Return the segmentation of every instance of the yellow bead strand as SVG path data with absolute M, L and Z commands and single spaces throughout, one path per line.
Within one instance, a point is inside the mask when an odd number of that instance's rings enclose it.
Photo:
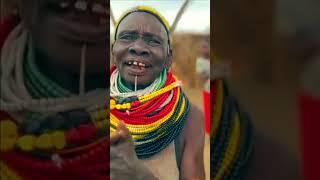
M 21 150 L 26 151 L 30 151 L 34 150 L 35 146 L 36 137 L 33 135 L 26 135 L 21 137 L 20 137 L 17 142 L 17 145 Z
M 48 150 L 53 148 L 53 145 L 51 137 L 48 133 L 45 133 L 41 135 L 36 139 L 35 144 L 35 146 L 36 148 L 45 150 L 46 149 Z
M 126 125 L 131 133 L 134 134 L 143 134 L 151 132 L 155 130 L 169 119 L 173 114 L 177 106 L 178 102 L 179 101 L 176 101 L 172 109 L 166 116 L 151 124 L 147 125 L 136 125 L 126 124 Z M 110 123 L 116 127 L 117 127 L 118 124 L 120 120 L 115 116 L 111 113 L 110 116 Z M 185 99 L 183 99 L 182 106 L 181 110 L 179 112 L 178 117 L 181 117 L 182 114 L 186 104 Z M 180 94 L 180 88 L 178 91 L 178 98 Z M 111 128 L 111 132 L 115 132 L 112 130 L 112 126 L 110 126 Z
M 161 89 L 150 94 L 139 97 L 139 101 L 142 103 L 146 102 L 165 93 L 169 91 L 173 90 L 173 89 L 178 87 L 182 85 L 181 84 L 180 82 L 174 82 L 169 85 Z
M 217 86 L 216 106 L 215 107 L 214 118 L 213 127 L 211 131 L 211 135 L 214 135 L 216 131 L 219 126 L 221 118 L 223 107 L 224 95 L 223 82 L 222 80 L 218 80 L 217 83 L 218 83 Z
M 17 126 L 13 121 L 7 120 L 4 120 L 0 121 L 0 150 L 1 152 L 8 151 L 12 150 L 14 147 L 18 137 L 18 130 Z
M 176 103 L 174 106 L 174 107 L 170 113 L 163 118 L 156 122 L 149 125 L 136 125 L 126 124 L 126 125 L 133 136 L 133 139 L 137 139 L 145 137 L 144 136 L 144 134 L 149 133 L 156 130 L 158 128 L 170 118 L 174 112 L 174 110 L 177 104 L 177 101 Z M 111 113 L 110 116 L 110 124 L 111 122 L 112 126 L 110 126 L 110 132 L 112 133 L 116 131 L 116 128 L 120 120 Z M 179 112 L 178 113 L 178 119 L 182 116 L 184 108 L 185 108 L 186 104 L 186 100 L 184 99 L 183 98 L 182 105 L 182 106 Z
M 59 150 L 64 148 L 66 146 L 66 142 L 65 133 L 61 131 L 56 131 L 51 134 L 51 139 L 53 144 L 55 148 Z
M 138 100 L 142 103 L 144 103 L 148 101 L 165 93 L 172 90 L 177 87 L 181 86 L 181 83 L 179 82 L 174 82 L 169 85 L 159 90 L 149 94 L 139 97 Z M 116 101 L 113 99 L 111 99 L 110 102 L 110 108 L 111 110 L 115 109 L 120 110 L 127 110 L 131 109 L 131 104 L 129 103 L 120 104 L 116 104 Z
M 224 156 L 225 156 L 222 162 L 222 164 L 220 170 L 221 171 L 218 171 L 215 179 L 217 180 L 221 180 L 225 177 L 224 176 L 232 166 L 236 159 L 236 155 L 239 150 L 240 140 L 241 133 L 240 119 L 238 114 L 237 113 L 234 120 L 236 120 L 232 129 L 232 133 L 230 141 L 230 143 L 227 148 L 227 150 Z

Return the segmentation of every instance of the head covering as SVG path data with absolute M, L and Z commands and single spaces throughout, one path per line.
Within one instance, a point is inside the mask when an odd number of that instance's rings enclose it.
M 156 17 L 165 28 L 165 29 L 167 33 L 168 39 L 168 43 L 170 47 L 171 45 L 170 27 L 170 26 L 168 22 L 164 17 L 164 16 L 160 14 L 160 12 L 153 8 L 149 6 L 137 6 L 133 8 L 128 10 L 122 15 L 118 21 L 115 26 L 114 39 L 115 41 L 116 39 L 117 31 L 119 26 L 123 19 L 129 15 L 130 14 L 136 12 L 145 12 L 150 14 Z

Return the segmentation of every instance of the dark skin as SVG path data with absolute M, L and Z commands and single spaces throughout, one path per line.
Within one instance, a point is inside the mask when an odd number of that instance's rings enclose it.
M 108 56 L 107 43 L 109 41 L 107 24 L 97 22 L 101 19 L 106 19 L 108 14 L 95 14 L 87 12 L 81 12 L 72 8 L 74 1 L 70 0 L 64 1 L 71 4 L 69 8 L 63 9 L 59 9 L 60 0 L 45 0 L 41 1 L 35 0 L 24 1 L 20 0 L 18 2 L 20 16 L 24 25 L 32 37 L 36 58 L 36 62 L 43 72 L 50 78 L 65 88 L 77 93 L 79 85 L 79 71 L 80 67 L 81 51 L 83 44 L 87 44 L 86 58 L 86 90 L 90 90 L 99 87 L 107 87 L 108 83 L 105 79 L 108 69 L 108 65 L 106 60 Z M 106 0 L 95 0 L 87 2 L 96 2 L 101 4 L 107 6 Z M 86 28 L 74 28 L 78 26 Z
M 165 28 L 163 26 L 155 17 L 149 14 L 142 12 L 134 13 L 129 15 L 123 20 L 119 26 L 117 33 L 117 39 L 114 44 L 112 52 L 116 60 L 115 62 L 121 76 L 125 82 L 129 87 L 134 85 L 136 74 L 138 77 L 138 82 L 137 82 L 139 89 L 149 85 L 158 77 L 164 68 L 169 68 L 171 64 L 172 58 L 172 52 L 169 48 L 168 43 L 168 39 Z M 137 74 L 134 72 L 132 72 L 130 66 L 126 65 L 127 62 L 133 60 L 142 62 L 151 67 L 146 67 L 144 72 Z M 153 25 L 146 25 L 150 23 Z
M 172 55 L 168 42 L 168 37 L 164 27 L 155 16 L 143 12 L 136 12 L 127 16 L 121 23 L 118 30 L 117 37 L 112 49 L 113 57 L 115 57 L 115 62 L 120 74 L 128 87 L 135 85 L 134 84 L 134 79 L 136 75 L 134 70 L 130 70 L 130 67 L 125 64 L 129 59 L 135 59 L 135 60 L 150 64 L 150 67 L 145 69 L 138 77 L 138 87 L 141 88 L 145 87 L 152 83 L 160 74 L 164 68 L 170 68 Z M 200 110 L 193 105 L 190 106 L 190 113 L 187 122 L 180 137 L 181 144 L 180 151 L 181 158 L 180 179 L 204 179 L 203 149 L 204 144 L 203 116 Z M 122 138 L 123 143 L 132 141 L 131 137 L 129 138 Z M 112 137 L 120 137 L 116 134 Z
M 65 10 L 57 10 L 56 6 L 61 2 L 58 0 L 46 0 L 42 1 L 32 0 L 28 1 L 18 0 L 20 14 L 24 25 L 30 34 L 34 44 L 37 63 L 42 71 L 50 78 L 64 87 L 74 92 L 77 92 L 78 85 L 80 58 L 81 50 L 84 43 L 87 44 L 86 79 L 87 79 L 86 90 L 94 89 L 98 87 L 108 87 L 108 83 L 105 79 L 108 70 L 108 66 L 107 62 L 108 52 L 107 44 L 108 40 L 108 25 L 95 23 L 97 19 L 96 15 L 91 16 L 89 12 L 83 13 L 69 9 Z M 140 179 L 149 179 L 144 177 L 151 173 L 146 172 L 144 168 L 138 170 Z M 71 31 L 69 25 L 73 23 L 79 24 L 82 28 L 75 28 L 80 31 Z M 101 0 L 96 0 L 96 2 L 106 5 L 107 1 Z M 61 19 L 70 21 L 69 23 L 61 24 Z M 116 158 L 116 151 L 111 151 L 111 156 Z M 95 29 L 90 29 L 85 32 L 80 32 L 87 27 Z M 91 31 L 98 31 L 102 33 L 87 33 Z M 69 3 L 74 3 L 74 0 L 65 0 Z M 112 144 L 112 148 L 121 148 Z M 130 164 L 134 168 L 138 166 Z M 127 141 L 129 138 L 123 138 Z M 78 33 L 78 36 L 73 36 Z
M 124 180 L 142 180 L 147 179 L 153 180 L 158 178 L 153 176 L 151 172 L 139 161 L 135 153 L 132 138 L 129 131 L 121 121 L 118 127 L 117 131 L 111 135 L 110 139 L 111 145 L 111 162 L 111 167 L 110 171 L 111 173 L 111 177 L 120 177 Z M 202 116 L 200 110 L 193 106 L 190 111 L 189 118 L 181 136 L 179 137 L 183 145 L 182 145 L 180 153 L 182 157 L 180 172 L 180 180 L 192 180 L 205 179 L 203 159 L 203 147 L 203 142 L 199 140 L 204 138 L 204 134 L 203 129 L 203 123 L 199 121 L 191 121 L 195 119 L 199 119 L 199 115 Z
M 140 162 L 139 162 L 138 158 L 135 153 L 133 141 L 129 131 L 126 127 L 124 123 L 120 122 L 117 128 L 117 131 L 111 135 L 110 142 L 111 143 L 110 150 L 110 159 L 111 157 L 110 166 L 110 179 L 120 179 L 127 180 L 125 179 L 136 180 L 142 180 L 146 179 L 151 180 L 156 180 L 157 178 Z

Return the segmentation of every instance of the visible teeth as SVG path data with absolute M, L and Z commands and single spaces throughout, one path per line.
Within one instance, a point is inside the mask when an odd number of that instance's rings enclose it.
M 70 4 L 67 2 L 61 2 L 60 5 L 61 8 L 65 8 L 69 7 Z
M 75 8 L 82 11 L 86 11 L 87 9 L 88 4 L 87 3 L 86 1 L 77 1 L 74 5 Z
M 145 67 L 145 64 L 141 63 L 139 63 L 139 66 Z
M 129 60 L 128 65 L 132 65 L 132 64 L 136 66 L 145 67 L 146 67 L 146 64 L 140 62 L 134 61 L 130 61 Z
M 92 10 L 94 13 L 105 14 L 106 14 L 106 9 L 103 5 L 98 3 L 94 3 L 92 6 Z

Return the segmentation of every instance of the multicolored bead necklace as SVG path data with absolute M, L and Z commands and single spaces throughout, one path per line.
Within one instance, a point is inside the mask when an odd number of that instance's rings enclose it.
M 188 115 L 190 106 L 189 101 L 181 89 L 181 83 L 175 78 L 171 72 L 166 72 L 161 75 L 162 77 L 155 91 L 140 96 L 126 97 L 125 98 L 115 97 L 111 92 L 110 107 L 110 132 L 114 132 L 119 122 L 122 121 L 126 124 L 133 137 L 136 149 L 137 156 L 141 159 L 150 157 L 158 153 L 167 147 L 172 141 L 178 137 L 184 125 Z M 114 67 L 111 71 L 111 78 L 115 78 L 116 70 Z M 124 88 L 117 88 L 122 93 L 126 93 L 128 89 Z M 114 82 L 111 81 L 111 87 Z
M 212 88 L 211 92 L 213 96 L 212 97 L 211 102 L 213 102 L 213 109 L 212 113 L 213 127 L 211 133 L 210 144 L 211 142 L 211 172 L 211 178 L 218 180 L 226 179 L 227 180 L 238 180 L 242 175 L 243 170 L 252 152 L 253 135 L 252 128 L 248 115 L 240 110 L 235 98 L 230 95 L 229 94 L 227 87 L 223 80 L 216 80 L 211 83 Z
M 71 93 L 67 90 L 61 87 L 56 83 L 47 77 L 42 74 L 44 73 L 41 72 L 36 64 L 34 51 L 29 47 L 27 53 L 27 59 L 24 63 L 24 74 L 26 79 L 26 83 L 28 90 L 32 93 L 33 97 L 37 98 L 44 97 L 48 98 L 49 97 L 67 97 L 71 96 Z
M 98 107 L 94 109 L 76 109 L 65 111 L 50 113 L 36 113 L 27 111 L 26 115 L 22 117 L 22 123 L 15 121 L 10 115 L 6 119 L 0 118 L 1 137 L 0 150 L 1 157 L 0 162 L 0 177 L 14 180 L 19 179 L 66 179 L 104 179 L 108 178 L 109 172 L 109 156 L 107 151 L 109 150 L 109 137 L 106 137 L 109 114 L 106 107 Z M 48 78 L 40 71 L 35 63 L 35 59 L 31 47 L 27 52 L 27 58 L 23 57 L 24 52 L 21 51 L 18 56 L 22 58 L 23 66 L 24 82 L 33 99 L 54 98 L 62 98 L 70 96 L 71 92 L 63 88 Z M 22 46 L 26 46 L 25 41 L 16 44 Z M 18 37 L 18 39 L 13 39 L 18 41 L 22 38 Z M 10 62 L 16 62 L 12 58 Z

